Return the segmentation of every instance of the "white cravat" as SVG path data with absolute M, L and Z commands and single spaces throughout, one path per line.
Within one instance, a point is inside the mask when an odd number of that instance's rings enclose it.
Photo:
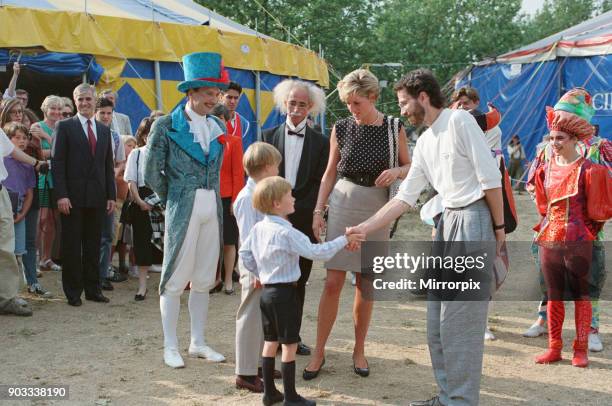
M 190 127 L 190 131 L 194 136 L 194 141 L 200 144 L 205 154 L 209 153 L 210 142 L 217 138 L 219 136 L 223 134 L 223 132 L 219 126 L 205 115 L 204 116 L 197 113 L 191 109 L 189 103 L 187 103 L 185 109 L 186 113 L 190 119 L 188 122 Z
M 304 137 L 300 137 L 295 135 L 289 135 L 289 130 L 305 135 L 307 117 L 301 122 L 294 126 L 289 117 L 287 117 L 285 129 L 285 150 L 284 154 L 285 174 L 285 179 L 288 180 L 292 187 L 295 188 L 299 166 L 302 154 L 304 141 Z

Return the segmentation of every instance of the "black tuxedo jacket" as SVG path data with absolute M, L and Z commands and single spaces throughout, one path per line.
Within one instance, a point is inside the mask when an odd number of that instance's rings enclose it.
M 309 215 L 312 219 L 312 211 L 315 207 L 321 180 L 327 166 L 329 154 L 329 139 L 318 132 L 307 126 L 306 129 L 302 153 L 298 169 L 295 186 L 293 190 L 293 195 L 296 200 L 295 204 L 296 212 L 299 210 L 305 210 L 310 211 Z M 290 157 L 285 157 L 285 122 L 279 126 L 262 132 L 262 140 L 276 147 L 281 154 L 282 158 L 279 168 L 279 175 L 285 177 L 285 158 L 290 159 Z
M 97 139 L 95 156 L 92 156 L 89 141 L 77 116 L 57 122 L 55 133 L 51 168 L 52 172 L 56 199 L 69 198 L 72 206 L 76 208 L 89 208 L 106 207 L 107 201 L 116 199 L 112 145 L 112 140 L 110 128 L 95 120 Z

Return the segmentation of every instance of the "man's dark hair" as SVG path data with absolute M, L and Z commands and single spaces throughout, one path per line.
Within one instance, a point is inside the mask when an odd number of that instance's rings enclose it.
M 459 100 L 459 98 L 463 97 L 464 96 L 466 97 L 470 100 L 475 103 L 480 101 L 478 90 L 472 87 L 466 86 L 464 86 L 454 92 L 451 99 L 453 103 Z
M 16 95 L 20 94 L 21 95 L 25 94 L 25 95 L 29 96 L 29 95 L 28 91 L 27 91 L 23 89 L 16 89 L 15 92 Z
M 227 90 L 234 90 L 238 92 L 240 95 L 242 92 L 242 86 L 236 82 L 230 81 L 229 85 Z
M 395 91 L 405 90 L 408 94 L 414 98 L 418 98 L 418 96 L 421 92 L 425 92 L 429 97 L 431 105 L 436 108 L 443 108 L 445 103 L 445 98 L 442 93 L 439 85 L 432 72 L 426 69 L 418 69 L 410 72 L 401 78 L 394 86 Z
M 114 109 L 114 104 L 108 99 L 104 97 L 99 97 L 96 101 L 96 110 L 101 108 L 110 107 Z

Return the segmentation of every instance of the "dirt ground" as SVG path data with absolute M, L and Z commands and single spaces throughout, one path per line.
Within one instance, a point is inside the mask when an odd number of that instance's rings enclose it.
M 80 308 L 68 307 L 61 292 L 60 274 L 46 273 L 40 282 L 60 297 L 52 300 L 32 299 L 35 314 L 32 318 L 0 317 L 0 384 L 69 385 L 70 401 L 36 401 L 31 404 L 92 405 L 166 405 L 261 404 L 261 396 L 234 387 L 235 312 L 239 303 L 239 295 L 214 294 L 211 299 L 207 336 L 208 343 L 227 357 L 226 363 L 214 364 L 185 357 L 186 369 L 173 370 L 165 366 L 162 359 L 162 336 L 156 287 L 160 274 L 151 274 L 149 294 L 144 302 L 134 302 L 137 280 L 116 284 L 108 305 L 85 301 Z M 326 365 L 317 379 L 307 382 L 297 377 L 298 392 L 322 404 L 353 405 L 405 405 L 411 400 L 427 398 L 436 393 L 426 341 L 425 302 L 376 302 L 366 348 L 372 375 L 365 379 L 353 374 L 351 356 L 353 341 L 352 314 L 352 288 L 348 277 L 341 299 L 341 308 L 328 344 Z M 520 335 L 534 320 L 536 302 L 494 302 L 490 314 L 490 325 L 498 340 L 486 343 L 481 390 L 481 405 L 612 405 L 612 308 L 609 302 L 602 302 L 601 331 L 606 348 L 603 353 L 590 354 L 591 365 L 585 370 L 570 366 L 573 332 L 573 305 L 568 306 L 564 335 L 565 342 L 564 361 L 554 366 L 535 365 L 532 358 L 546 347 L 546 336 L 529 340 Z M 302 333 L 305 342 L 314 346 L 318 303 L 325 275 L 319 262 L 310 277 Z M 510 240 L 529 241 L 536 214 L 531 201 L 524 195 L 517 196 L 520 219 L 519 230 L 510 236 Z M 426 240 L 431 234 L 414 213 L 403 218 L 399 228 L 399 240 Z M 184 354 L 189 342 L 189 321 L 185 293 L 179 325 L 179 340 Z M 307 362 L 307 357 L 297 357 L 298 376 Z M 30 404 L 25 402 L 0 402 L 4 404 Z

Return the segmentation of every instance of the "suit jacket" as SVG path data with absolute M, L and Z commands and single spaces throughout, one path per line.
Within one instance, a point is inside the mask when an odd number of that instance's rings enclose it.
M 73 207 L 106 207 L 107 200 L 116 200 L 111 132 L 110 128 L 95 120 L 97 138 L 95 156 L 92 156 L 89 142 L 77 115 L 73 117 L 63 120 L 57 123 L 55 131 L 51 168 L 54 181 L 56 199 L 69 198 Z
M 306 129 L 302 153 L 298 169 L 295 186 L 292 192 L 296 200 L 295 205 L 296 211 L 301 210 L 305 210 L 310 211 L 309 215 L 312 216 L 312 211 L 315 207 L 321 180 L 327 166 L 329 154 L 329 139 L 318 132 L 307 126 Z M 285 122 L 279 126 L 262 132 L 262 140 L 276 147 L 281 154 L 282 158 L 279 168 L 279 175 L 285 177 Z
M 126 115 L 115 111 L 113 114 L 113 120 L 111 125 L 116 132 L 120 135 L 132 135 L 132 131 L 131 124 L 129 117 Z

